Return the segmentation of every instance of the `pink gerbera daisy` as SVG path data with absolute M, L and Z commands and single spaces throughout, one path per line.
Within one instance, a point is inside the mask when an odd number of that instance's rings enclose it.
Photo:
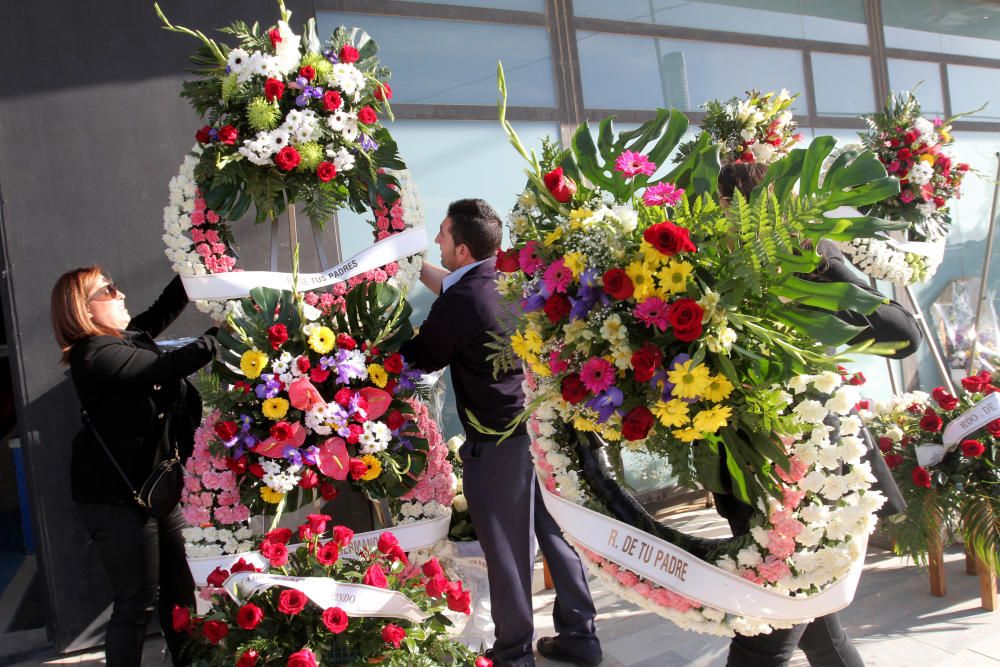
M 662 332 L 668 328 L 669 322 L 669 304 L 658 297 L 649 297 L 641 302 L 634 310 L 636 318 L 648 326 L 657 328 Z
M 519 260 L 520 268 L 528 275 L 533 275 L 544 263 L 538 253 L 537 243 L 534 241 L 530 241 L 519 251 Z
M 582 367 L 580 373 L 580 378 L 583 384 L 594 394 L 598 394 L 612 385 L 615 379 L 615 373 L 614 368 L 606 359 L 599 357 L 592 357 L 585 362 Z
M 627 178 L 631 178 L 639 174 L 651 175 L 655 172 L 657 165 L 649 160 L 646 156 L 636 152 L 626 150 L 616 159 L 615 168 Z
M 559 259 L 552 263 L 545 271 L 543 275 L 543 282 L 546 289 L 551 293 L 561 292 L 565 293 L 573 278 L 573 273 L 565 264 L 564 259 Z
M 648 206 L 675 206 L 681 199 L 684 193 L 683 189 L 677 188 L 673 183 L 662 182 L 649 187 L 645 191 L 643 195 L 643 201 Z

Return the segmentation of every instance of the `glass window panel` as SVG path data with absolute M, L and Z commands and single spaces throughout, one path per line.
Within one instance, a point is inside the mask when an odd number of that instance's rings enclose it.
M 817 113 L 823 115 L 856 115 L 873 111 L 875 107 L 870 60 L 867 56 L 855 56 L 812 52 L 811 57 L 812 62 Z
M 317 12 L 319 35 L 327 36 L 339 25 L 360 26 L 378 42 L 381 62 L 392 70 L 393 101 L 397 103 L 442 104 L 496 104 L 496 66 L 498 59 L 504 64 L 511 105 L 553 107 L 557 105 L 548 36 L 545 28 L 537 27 L 324 12 Z
M 840 0 L 836 3 L 822 0 L 758 0 L 752 3 L 745 0 L 621 0 L 614 2 L 603 0 L 574 0 L 574 11 L 577 16 L 600 18 L 735 32 L 769 36 L 778 35 L 789 37 L 831 41 L 853 44 L 868 44 L 863 0 Z
M 963 120 L 978 121 L 997 121 L 1000 117 L 1000 69 L 955 65 L 948 64 L 949 86 L 953 113 L 967 112 L 989 103 L 985 109 Z
M 741 95 L 751 87 L 766 91 L 787 88 L 794 93 L 805 89 L 800 51 L 719 44 L 682 40 L 671 40 L 581 31 L 577 33 L 585 104 L 589 108 L 650 109 L 672 106 L 682 110 L 696 110 L 708 99 L 722 99 Z
M 544 0 L 402 0 L 411 2 L 415 1 L 426 3 L 483 8 L 491 8 L 524 11 L 545 13 L 545 4 Z
M 888 59 L 890 86 L 895 92 L 908 91 L 915 91 L 924 113 L 928 115 L 944 115 L 944 107 L 939 65 L 935 63 L 894 59 Z
M 891 48 L 902 48 L 944 53 L 996 58 L 1000 58 L 1000 5 L 982 0 L 881 0 L 886 45 Z

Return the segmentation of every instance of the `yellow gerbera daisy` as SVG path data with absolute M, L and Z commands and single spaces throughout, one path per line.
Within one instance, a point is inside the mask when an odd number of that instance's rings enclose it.
M 672 435 L 679 440 L 689 443 L 702 438 L 703 435 L 701 431 L 696 428 L 691 427 L 672 431 Z
M 279 504 L 286 494 L 274 490 L 270 487 L 265 485 L 261 487 L 261 491 L 260 491 L 262 499 L 267 503 L 274 504 Z
M 241 370 L 248 379 L 256 379 L 267 366 L 268 358 L 266 354 L 258 350 L 253 349 L 246 352 L 241 356 L 240 365 Z
M 710 371 L 705 365 L 701 364 L 692 368 L 692 359 L 681 364 L 677 364 L 668 373 L 668 381 L 674 385 L 673 394 L 676 398 L 695 398 L 704 395 L 710 381 Z
M 653 406 L 652 411 L 663 426 L 668 427 L 677 427 L 682 426 L 690 422 L 689 413 L 689 405 L 683 401 L 678 399 L 673 399 L 667 402 L 659 401 Z
M 368 471 L 361 477 L 362 481 L 370 481 L 376 479 L 382 473 L 382 464 L 378 458 L 370 454 L 366 454 L 359 458 L 368 466 Z
M 657 278 L 662 289 L 671 294 L 681 293 L 686 291 L 689 277 L 693 270 L 693 265 L 685 261 L 671 261 L 657 273 Z
M 705 433 L 714 433 L 727 424 L 727 420 L 732 414 L 732 409 L 728 406 L 718 405 L 709 409 L 703 410 L 694 416 L 693 423 L 693 427 Z
M 576 430 L 581 431 L 597 431 L 597 425 L 591 420 L 579 415 L 577 415 L 574 419 L 573 425 Z
M 384 388 L 388 380 L 388 374 L 382 366 L 378 364 L 371 364 L 367 367 L 369 379 L 379 388 Z
M 274 421 L 282 419 L 287 413 L 289 407 L 289 403 L 285 398 L 275 397 L 264 400 L 262 407 L 262 412 L 265 417 Z
M 331 351 L 335 344 L 336 338 L 334 332 L 326 326 L 320 326 L 313 331 L 308 338 L 308 344 L 312 350 L 320 354 L 325 354 Z
M 711 377 L 708 385 L 705 390 L 704 397 L 709 400 L 716 402 L 724 400 L 729 397 L 734 388 L 731 382 L 723 374 L 716 374 Z

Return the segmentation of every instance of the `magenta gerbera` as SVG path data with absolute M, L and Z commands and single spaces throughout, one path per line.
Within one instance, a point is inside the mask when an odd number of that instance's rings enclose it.
M 663 182 L 651 186 L 646 189 L 643 195 L 643 201 L 648 206 L 675 206 L 681 199 L 684 193 L 684 189 L 676 188 L 673 183 Z
M 565 293 L 573 278 L 573 273 L 565 264 L 564 259 L 559 259 L 552 263 L 545 271 L 543 275 L 543 282 L 546 289 L 551 293 L 561 292 Z
M 537 243 L 534 241 L 530 241 L 519 251 L 519 263 L 522 271 L 529 275 L 533 275 L 544 263 L 538 253 Z
M 648 326 L 657 328 L 662 332 L 668 328 L 669 322 L 669 304 L 658 297 L 649 297 L 636 306 L 635 311 L 635 317 Z
M 606 359 L 599 357 L 592 357 L 585 362 L 582 367 L 580 373 L 580 379 L 586 388 L 596 395 L 613 385 L 615 378 L 615 371 L 613 366 Z
M 657 165 L 649 160 L 646 156 L 636 152 L 626 150 L 616 159 L 615 168 L 627 178 L 633 177 L 639 174 L 651 175 L 655 172 Z

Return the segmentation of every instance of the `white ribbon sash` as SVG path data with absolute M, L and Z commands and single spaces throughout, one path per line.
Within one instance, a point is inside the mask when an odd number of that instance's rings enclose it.
M 942 445 L 932 444 L 916 446 L 915 451 L 919 466 L 926 467 L 936 465 L 968 435 L 984 427 L 989 423 L 1000 418 L 1000 393 L 992 393 L 984 398 L 963 414 L 950 422 L 944 429 L 942 436 Z
M 589 550 L 628 569 L 647 580 L 705 605 L 733 614 L 774 621 L 804 621 L 837 611 L 848 606 L 853 598 L 863 566 L 867 537 L 860 546 L 861 557 L 856 561 L 847 575 L 819 593 L 808 597 L 790 597 L 750 582 L 699 559 L 684 550 L 629 525 L 570 502 L 543 488 L 541 492 L 546 507 L 563 531 L 573 540 Z
M 308 291 L 330 286 L 392 262 L 424 251 L 427 246 L 425 228 L 421 226 L 408 229 L 380 241 L 338 265 L 320 273 L 298 274 L 298 291 Z M 253 287 L 264 287 L 291 291 L 293 285 L 293 274 L 267 271 L 236 271 L 232 272 L 197 276 L 182 276 L 182 281 L 189 298 L 193 300 L 231 299 L 247 297 Z
M 340 550 L 340 557 L 352 559 L 357 558 L 360 550 L 376 548 L 379 537 L 386 532 L 392 532 L 399 541 L 400 547 L 405 553 L 430 546 L 447 537 L 451 516 L 443 516 L 438 518 L 362 533 L 356 534 L 348 546 Z M 269 565 L 268 561 L 258 550 L 221 556 L 194 558 L 187 558 L 188 565 L 197 586 L 204 586 L 208 577 L 215 569 L 229 570 L 240 558 L 260 569 L 266 569 Z M 289 552 L 294 552 L 301 544 L 288 546 Z
M 428 617 L 414 602 L 400 592 L 359 584 L 340 583 L 326 577 L 297 577 L 248 572 L 240 572 L 230 576 L 222 586 L 237 604 L 242 604 L 252 596 L 276 586 L 300 591 L 321 608 L 339 607 L 350 617 L 382 617 L 399 618 L 419 623 Z

